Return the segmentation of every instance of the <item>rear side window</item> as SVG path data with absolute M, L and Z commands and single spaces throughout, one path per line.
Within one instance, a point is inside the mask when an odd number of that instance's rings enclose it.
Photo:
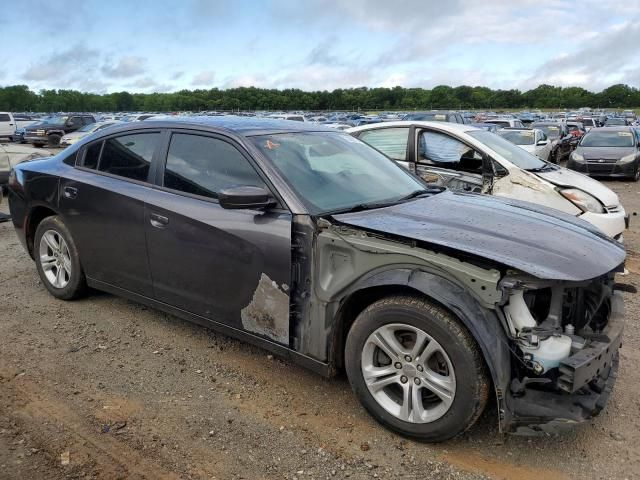
M 220 139 L 189 134 L 174 134 L 171 139 L 164 174 L 164 187 L 196 195 L 212 198 L 217 198 L 220 190 L 233 186 L 247 185 L 261 187 L 267 189 L 267 187 L 249 162 L 234 146 Z
M 100 155 L 102 148 L 103 142 L 99 142 L 89 146 L 86 150 L 82 166 L 86 168 L 95 169 L 97 168 Z
M 0 114 L 0 122 L 7 122 L 11 120 L 10 116 L 7 114 Z
M 397 160 L 406 161 L 406 153 L 408 140 L 409 128 L 382 128 L 363 132 L 359 135 L 359 139 L 375 148 L 391 158 Z
M 147 181 L 153 154 L 160 138 L 160 133 L 142 133 L 116 137 L 105 140 L 100 158 L 98 170 L 107 173 L 138 181 Z

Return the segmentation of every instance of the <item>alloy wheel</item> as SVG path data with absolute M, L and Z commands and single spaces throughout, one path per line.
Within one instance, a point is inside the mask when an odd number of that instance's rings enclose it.
M 453 403 L 456 389 L 456 380 L 452 362 L 443 347 L 423 330 L 407 324 L 394 323 L 381 326 L 370 335 L 364 345 L 361 356 L 361 369 L 367 388 L 377 403 L 389 413 L 402 421 L 413 423 L 430 423 L 444 416 Z
M 39 260 L 46 279 L 53 286 L 60 289 L 66 287 L 70 282 L 72 270 L 71 261 L 68 245 L 62 236 L 56 230 L 47 230 L 41 238 L 39 249 Z

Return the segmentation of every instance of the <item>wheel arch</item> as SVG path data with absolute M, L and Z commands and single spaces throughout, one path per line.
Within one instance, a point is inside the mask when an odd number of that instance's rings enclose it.
M 481 306 L 477 300 L 466 290 L 455 282 L 438 275 L 420 270 L 402 269 L 396 269 L 377 273 L 352 286 L 342 297 L 336 314 L 331 337 L 330 357 L 334 370 L 344 367 L 344 349 L 349 328 L 359 313 L 372 303 L 389 295 L 402 294 L 421 296 L 437 304 L 455 316 L 469 332 L 478 344 L 491 375 L 494 385 L 499 396 L 508 386 L 511 377 L 510 354 L 507 338 L 495 313 Z
M 59 213 L 55 209 L 48 205 L 43 205 L 39 204 L 32 207 L 30 210 L 25 223 L 25 238 L 28 252 L 33 259 L 34 257 L 34 245 L 35 233 L 40 223 L 46 218 L 59 215 Z

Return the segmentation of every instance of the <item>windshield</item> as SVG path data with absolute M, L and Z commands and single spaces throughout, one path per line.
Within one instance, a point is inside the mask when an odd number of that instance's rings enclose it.
M 533 131 L 515 131 L 503 130 L 498 132 L 499 135 L 515 145 L 534 145 L 535 135 Z
M 90 132 L 94 130 L 98 124 L 94 123 L 93 124 L 89 124 L 84 126 L 77 131 L 81 132 Z
M 608 131 L 599 129 L 597 130 L 593 130 L 586 134 L 580 143 L 581 146 L 586 147 L 632 147 L 634 144 L 633 134 L 629 131 Z
M 304 132 L 257 136 L 250 139 L 255 146 L 269 159 L 307 207 L 312 214 L 318 214 L 348 210 L 366 204 L 389 203 L 397 202 L 414 192 L 425 189 L 425 185 L 400 166 L 376 150 L 348 134 L 319 132 L 311 133 Z
M 543 131 L 549 138 L 558 138 L 560 135 L 560 127 L 555 125 L 539 125 L 533 124 L 533 128 L 539 129 Z
M 547 163 L 543 161 L 519 147 L 508 141 L 496 134 L 482 130 L 465 132 L 502 156 L 507 160 L 518 167 L 525 170 L 536 170 L 546 167 Z
M 625 119 L 617 118 L 610 118 L 605 121 L 606 126 L 607 125 L 626 125 L 626 123 Z
M 47 124 L 56 125 L 64 125 L 68 119 L 70 117 L 66 116 L 62 116 L 58 117 L 52 117 L 47 119 L 46 122 Z

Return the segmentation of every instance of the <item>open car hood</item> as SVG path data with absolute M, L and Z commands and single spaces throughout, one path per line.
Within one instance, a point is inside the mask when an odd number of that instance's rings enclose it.
M 516 200 L 492 197 L 487 195 L 446 192 L 380 209 L 333 215 L 338 222 L 370 231 L 412 239 L 485 258 L 543 279 L 579 281 L 595 278 L 617 268 L 625 259 L 625 249 L 585 221 L 559 211 Z

